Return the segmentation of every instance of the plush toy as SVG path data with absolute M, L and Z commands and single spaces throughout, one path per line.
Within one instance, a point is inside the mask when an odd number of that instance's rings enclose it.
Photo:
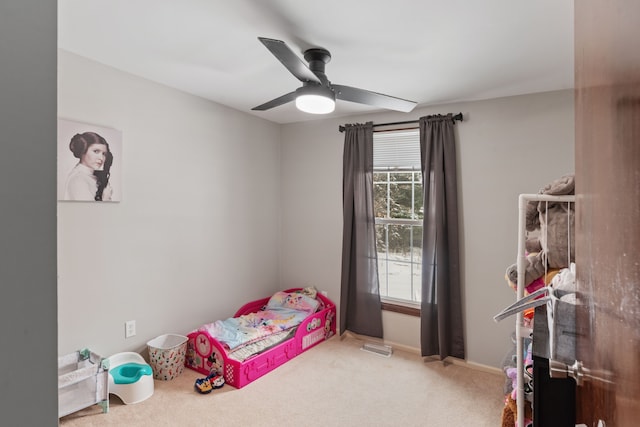
M 512 427 L 516 426 L 517 412 L 517 402 L 510 396 L 512 395 L 507 395 L 505 399 L 505 405 L 502 414 L 501 427 Z M 528 426 L 532 425 L 532 411 L 531 406 L 529 402 L 525 402 L 524 408 L 525 412 L 524 425 Z
M 526 229 L 528 236 L 525 246 L 528 254 L 525 260 L 525 274 L 524 283 L 525 287 L 544 275 L 550 269 L 556 269 L 567 268 L 575 258 L 574 253 L 575 208 L 573 203 L 545 201 L 529 201 L 526 208 Z M 573 173 L 562 177 L 552 182 L 540 190 L 538 194 L 549 195 L 570 195 L 575 194 L 575 179 Z M 507 270 L 506 275 L 510 283 L 517 284 L 517 264 L 512 264 Z

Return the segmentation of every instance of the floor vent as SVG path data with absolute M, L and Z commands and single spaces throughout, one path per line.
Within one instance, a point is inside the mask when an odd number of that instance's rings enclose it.
M 366 343 L 361 347 L 361 351 L 362 350 L 386 357 L 390 357 L 393 352 L 392 347 L 388 345 L 370 343 Z

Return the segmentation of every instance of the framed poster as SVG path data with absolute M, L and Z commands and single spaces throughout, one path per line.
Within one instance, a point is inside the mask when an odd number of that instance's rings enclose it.
M 57 192 L 59 201 L 121 202 L 122 176 L 122 132 L 115 129 L 64 119 L 58 119 L 57 144 Z

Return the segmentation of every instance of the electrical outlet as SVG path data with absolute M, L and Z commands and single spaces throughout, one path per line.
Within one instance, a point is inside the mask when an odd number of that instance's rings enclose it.
M 125 321 L 125 338 L 129 338 L 135 336 L 136 334 L 136 324 L 135 320 Z

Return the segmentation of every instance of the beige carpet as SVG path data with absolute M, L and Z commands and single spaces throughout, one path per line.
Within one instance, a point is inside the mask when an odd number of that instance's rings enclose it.
M 88 426 L 279 426 L 332 426 L 425 426 L 429 427 L 452 426 L 496 427 L 501 425 L 501 413 L 503 406 L 503 376 L 436 361 L 425 361 L 417 355 L 395 350 L 391 357 L 387 358 L 361 350 L 363 342 L 354 337 L 340 338 L 334 337 L 241 389 L 236 389 L 227 385 L 206 395 L 197 394 L 193 388 L 194 381 L 202 375 L 187 368 L 180 377 L 170 381 L 155 381 L 154 395 L 146 401 L 133 405 L 124 405 L 116 396 L 111 396 L 109 413 L 103 414 L 99 406 L 93 406 L 60 419 L 60 425 L 65 427 Z

